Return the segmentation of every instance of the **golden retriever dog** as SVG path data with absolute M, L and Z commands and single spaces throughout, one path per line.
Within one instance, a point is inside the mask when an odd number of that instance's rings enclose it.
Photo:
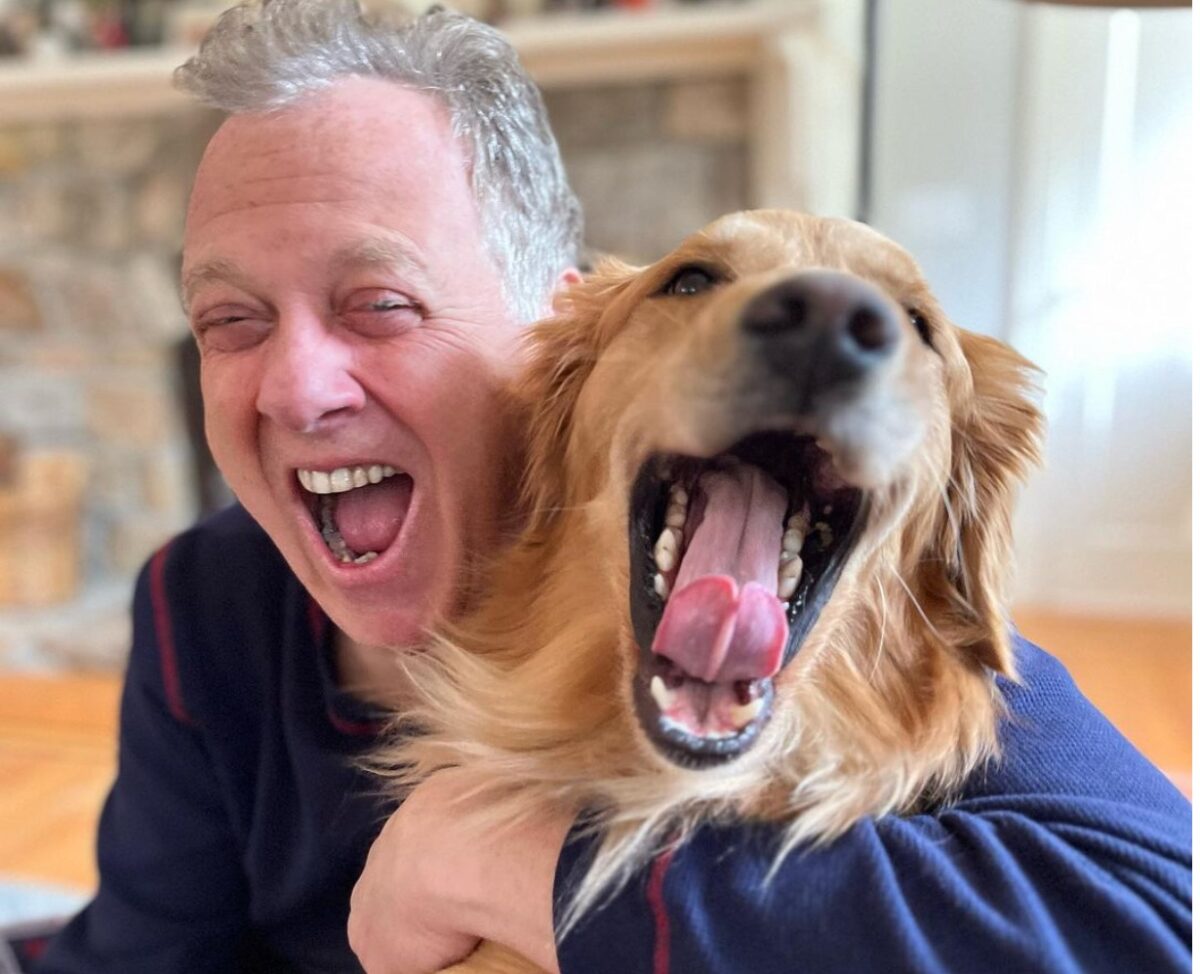
M 779 823 L 781 857 L 801 842 L 833 840 L 862 817 L 909 812 L 945 803 L 973 770 L 996 755 L 1001 706 L 994 675 L 1015 677 L 1003 593 L 1009 566 L 1013 492 L 1038 455 L 1042 419 L 1031 398 L 1034 367 L 1001 342 L 959 329 L 942 313 L 914 261 L 901 247 L 861 224 L 778 210 L 724 216 L 645 269 L 609 261 L 562 298 L 557 316 L 531 329 L 531 360 L 515 392 L 526 416 L 529 453 L 521 498 L 522 529 L 490 569 L 479 606 L 409 667 L 423 701 L 414 717 L 426 733 L 400 740 L 385 758 L 408 785 L 447 765 L 473 769 L 498 826 L 551 803 L 590 810 L 601 848 L 568 916 L 568 924 L 655 854 L 705 819 L 755 819 Z M 462 970 L 530 970 L 521 960 L 485 946 Z

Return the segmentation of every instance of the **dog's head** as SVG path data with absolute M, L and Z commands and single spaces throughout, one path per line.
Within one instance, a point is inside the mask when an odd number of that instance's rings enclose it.
M 381 760 L 409 784 L 447 764 L 469 765 L 494 798 L 487 813 L 497 826 L 546 802 L 592 806 L 606 838 L 569 912 L 570 921 L 669 835 L 711 815 L 745 815 L 785 822 L 783 850 L 803 839 L 834 837 L 862 818 L 945 798 L 994 749 L 1000 705 L 994 674 L 1014 675 L 1009 632 L 1001 601 L 1008 564 L 1014 490 L 1037 454 L 1042 419 L 1030 400 L 1032 367 L 1001 343 L 957 329 L 941 312 L 910 255 L 859 223 L 767 210 L 722 218 L 646 269 L 608 263 L 564 296 L 556 316 L 530 331 L 531 360 L 516 390 L 528 428 L 522 533 L 488 573 L 480 606 L 407 665 L 420 701 L 409 713 L 428 733 L 406 737 Z
M 702 771 L 762 750 L 777 758 L 792 747 L 804 725 L 828 735 L 852 722 L 882 750 L 986 751 L 993 719 L 990 672 L 1013 675 L 1008 627 L 1001 601 L 1008 564 L 1013 490 L 1038 453 L 1040 415 L 1029 399 L 1031 367 L 1008 346 L 956 328 L 940 310 L 913 259 L 900 247 L 861 224 L 775 210 L 727 216 L 691 237 L 669 256 L 641 270 L 610 262 L 565 296 L 558 316 L 536 327 L 522 392 L 531 412 L 531 459 L 525 497 L 532 519 L 529 532 L 565 605 L 585 596 L 580 613 L 597 613 L 619 632 L 622 692 L 650 760 Z M 964 723 L 962 710 L 984 711 Z

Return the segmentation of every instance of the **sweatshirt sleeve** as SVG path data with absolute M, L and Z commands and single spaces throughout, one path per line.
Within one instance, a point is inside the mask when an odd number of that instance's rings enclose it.
M 1190 971 L 1191 879 L 1190 804 L 1083 698 L 1059 663 L 1023 641 L 1017 648 L 1024 684 L 1002 686 L 1012 712 L 1003 730 L 1003 756 L 998 764 L 976 775 L 960 800 L 933 813 L 862 822 L 832 844 L 797 850 L 768 882 L 776 838 L 769 826 L 707 827 L 664 856 L 568 933 L 558 948 L 562 974 L 589 974 L 633 970 L 665 974 L 909 971 L 925 974 L 1174 971 Z M 561 903 L 591 852 L 586 842 L 569 842 L 560 860 L 555 899 Z
M 197 717 L 190 710 L 178 673 L 172 605 L 187 580 L 172 581 L 170 548 L 154 557 L 139 578 L 134 599 L 134 637 L 121 704 L 118 773 L 103 810 L 96 842 L 100 880 L 95 898 L 58 934 L 35 970 L 40 974 L 155 974 L 227 972 L 237 969 L 235 951 L 247 911 L 247 896 L 236 846 Z

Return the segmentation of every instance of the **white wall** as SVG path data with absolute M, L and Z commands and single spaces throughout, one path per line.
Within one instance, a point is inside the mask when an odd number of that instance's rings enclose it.
M 1003 337 L 1005 326 L 1012 135 L 1015 124 L 1019 5 L 1009 0 L 880 0 L 872 223 L 916 254 L 949 316 L 965 327 Z
M 1189 10 L 1119 12 L 994 0 L 880 0 L 881 27 L 872 222 L 917 255 L 948 312 L 958 323 L 1008 340 L 1046 370 L 1047 465 L 1023 498 L 1017 527 L 1019 564 L 1016 595 L 1023 603 L 1119 614 L 1187 614 L 1190 610 L 1190 332 L 1195 314 L 1188 285 L 1192 229 L 1187 199 L 1193 164 L 1181 135 L 1190 109 Z

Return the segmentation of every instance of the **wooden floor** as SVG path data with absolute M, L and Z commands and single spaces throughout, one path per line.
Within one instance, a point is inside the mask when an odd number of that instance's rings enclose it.
M 32 879 L 87 890 L 95 884 L 93 837 L 97 817 L 115 768 L 115 735 L 119 680 L 115 677 L 84 675 L 51 678 L 0 674 L 0 869 L 0 877 Z M 1023 634 L 1054 652 L 1067 664 L 1083 690 L 1143 752 L 1187 787 L 1191 770 L 1191 630 L 1189 622 L 1109 621 L 1029 611 L 1017 614 Z
M 95 885 L 93 838 L 99 811 L 115 771 L 115 746 L 119 680 L 118 676 L 80 675 L 49 677 L 0 674 L 0 841 L 0 877 L 30 879 L 87 890 Z
M 1085 695 L 1144 753 L 1189 793 L 1192 761 L 1192 633 L 1190 620 L 1109 620 L 1028 610 L 1015 613 L 1021 634 L 1057 655 L 1067 666 Z

